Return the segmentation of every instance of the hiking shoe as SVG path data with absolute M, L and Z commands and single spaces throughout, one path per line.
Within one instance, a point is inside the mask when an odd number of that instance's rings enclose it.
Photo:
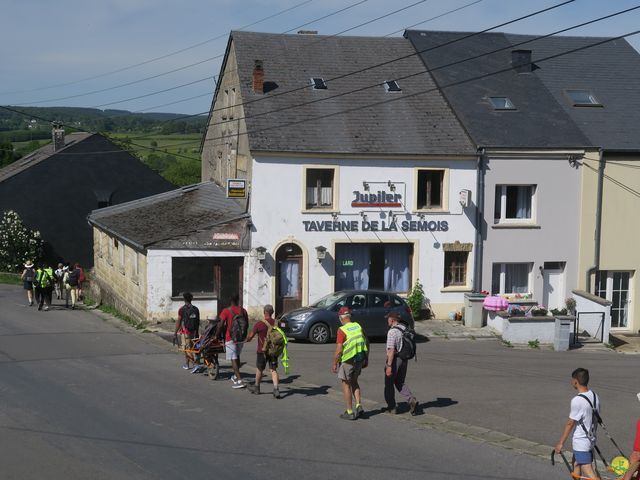
M 278 388 L 274 388 L 273 391 L 273 397 L 277 399 L 281 399 L 282 398 L 281 396 Z
M 347 420 L 355 420 L 356 418 L 357 417 L 353 414 L 355 413 L 349 413 L 346 411 L 340 415 L 341 420 L 342 419 Z
M 258 395 L 261 393 L 260 390 L 260 385 L 250 384 L 252 385 L 247 385 L 247 387 L 250 392 L 250 393 Z
M 233 382 L 232 387 L 233 389 L 237 389 L 246 388 L 247 385 L 241 381 L 239 380 Z
M 354 412 L 356 419 L 364 414 L 364 410 L 361 404 L 357 404 L 359 405 L 356 405 L 355 414 Z
M 192 368 L 187 364 L 183 364 L 181 368 L 186 370 L 190 370 Z
M 414 397 L 413 396 L 409 402 L 409 411 L 411 416 L 415 416 L 417 412 L 418 402 L 416 398 Z
M 33 302 L 29 302 L 29 306 L 33 306 Z
M 236 376 L 234 375 L 236 374 L 232 374 L 232 376 L 230 378 L 231 381 L 235 383 L 238 380 Z
M 385 407 L 382 409 L 387 413 L 394 415 L 398 413 L 397 408 L 396 406 L 391 407 L 389 406 Z
M 191 371 L 192 374 L 195 374 L 200 372 L 202 367 L 201 365 L 195 365 Z
M 44 311 L 48 311 L 49 309 L 48 305 L 47 307 L 46 305 L 44 308 Z

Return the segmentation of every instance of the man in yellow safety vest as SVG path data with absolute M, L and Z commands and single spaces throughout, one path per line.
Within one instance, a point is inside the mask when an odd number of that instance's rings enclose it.
M 342 325 L 337 332 L 336 347 L 332 367 L 332 372 L 337 373 L 341 383 L 347 410 L 339 416 L 346 420 L 354 420 L 364 413 L 361 403 L 361 392 L 358 380 L 362 368 L 367 366 L 368 349 L 367 342 L 363 329 L 358 323 L 351 321 L 351 310 L 347 307 L 342 307 L 338 314 Z M 356 403 L 354 412 L 353 405 L 353 397 Z

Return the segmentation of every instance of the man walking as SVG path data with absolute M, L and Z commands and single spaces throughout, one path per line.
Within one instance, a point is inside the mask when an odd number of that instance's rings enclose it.
M 263 310 L 264 318 L 256 323 L 246 339 L 246 343 L 250 342 L 257 335 L 256 362 L 256 375 L 254 384 L 248 386 L 249 391 L 254 394 L 260 394 L 260 387 L 264 369 L 268 364 L 273 384 L 273 396 L 277 399 L 281 398 L 279 390 L 278 360 L 278 356 L 268 355 L 265 351 L 267 335 L 275 326 L 275 319 L 273 318 L 274 308 L 270 305 L 266 305 Z
M 332 372 L 338 374 L 341 384 L 346 407 L 346 411 L 340 415 L 340 419 L 354 420 L 364 412 L 361 402 L 361 391 L 358 381 L 362 368 L 366 368 L 368 347 L 364 332 L 359 324 L 351 321 L 351 310 L 347 307 L 341 307 L 338 314 L 341 325 L 337 333 L 336 346 L 332 366 Z M 354 397 L 356 403 L 354 412 L 353 403 Z
M 218 337 L 223 328 L 225 332 L 225 341 L 226 359 L 230 361 L 234 372 L 231 378 L 232 382 L 232 388 L 238 389 L 247 387 L 241 378 L 240 367 L 240 356 L 245 339 L 246 339 L 248 327 L 248 314 L 245 309 L 239 305 L 239 295 L 235 294 L 231 299 L 231 306 L 223 310 L 220 314 L 220 320 L 216 334 Z
M 570 413 L 569 418 L 565 424 L 564 430 L 558 443 L 555 448 L 555 453 L 561 453 L 564 444 L 573 430 L 573 439 L 572 443 L 574 463 L 573 475 L 577 478 L 587 478 L 599 480 L 600 476 L 593 467 L 593 450 L 596 443 L 596 433 L 597 423 L 594 413 L 600 410 L 599 396 L 588 388 L 589 378 L 589 373 L 587 369 L 579 368 L 572 372 L 571 384 L 578 393 L 571 401 Z
M 80 271 L 77 265 L 71 266 L 71 265 L 63 267 L 63 271 L 65 272 L 63 276 L 63 281 L 65 288 L 66 293 L 65 302 L 66 307 L 70 306 L 69 305 L 69 299 L 71 299 L 71 308 L 74 310 L 78 299 L 78 287 L 80 280 Z
M 174 344 L 177 339 L 179 334 L 180 342 L 180 348 L 184 351 L 186 363 L 181 368 L 188 370 L 192 368 L 190 363 L 193 363 L 194 374 L 199 368 L 196 363 L 192 353 L 187 351 L 193 347 L 193 339 L 198 336 L 200 321 L 199 309 L 192 304 L 193 295 L 189 292 L 183 293 L 184 305 L 179 309 L 175 327 L 174 338 Z
M 47 263 L 42 263 L 36 273 L 35 281 L 36 291 L 36 296 L 38 303 L 38 310 L 43 310 L 43 304 L 45 312 L 49 310 L 51 304 L 54 278 L 53 270 L 49 267 Z
M 409 405 L 409 410 L 411 415 L 415 415 L 418 403 L 409 387 L 405 382 L 407 370 L 408 359 L 402 358 L 403 342 L 409 340 L 404 340 L 403 336 L 406 331 L 407 327 L 401 320 L 399 312 L 393 311 L 386 315 L 389 328 L 387 335 L 386 347 L 387 351 L 385 367 L 385 382 L 384 395 L 387 406 L 386 410 L 391 413 L 397 413 L 394 388 L 405 398 Z

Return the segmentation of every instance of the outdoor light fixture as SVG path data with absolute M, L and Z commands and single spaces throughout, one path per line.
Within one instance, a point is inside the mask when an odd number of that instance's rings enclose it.
M 316 246 L 315 249 L 316 249 L 317 257 L 319 263 L 322 263 L 322 259 L 323 261 L 326 257 L 327 248 L 323 246 Z
M 367 221 L 367 216 L 365 212 L 361 210 L 360 215 L 362 217 L 363 221 Z
M 388 186 L 391 191 L 395 191 L 396 187 L 394 183 L 390 180 L 388 180 L 387 184 Z
M 261 265 L 263 264 L 263 263 L 266 259 L 266 255 L 267 249 L 262 246 L 258 246 L 260 247 L 256 247 L 257 258 Z
M 363 188 L 365 191 L 369 191 L 369 184 L 365 181 L 363 181 Z
M 331 215 L 334 221 L 337 220 L 338 216 L 338 213 L 337 212 L 333 212 Z
M 285 249 L 286 253 L 292 253 L 294 249 L 292 243 L 290 243 L 286 245 Z

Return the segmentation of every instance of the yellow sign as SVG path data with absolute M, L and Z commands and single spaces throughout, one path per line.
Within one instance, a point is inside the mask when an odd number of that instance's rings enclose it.
M 227 179 L 227 198 L 246 198 L 247 194 L 246 189 L 246 180 L 242 179 Z

